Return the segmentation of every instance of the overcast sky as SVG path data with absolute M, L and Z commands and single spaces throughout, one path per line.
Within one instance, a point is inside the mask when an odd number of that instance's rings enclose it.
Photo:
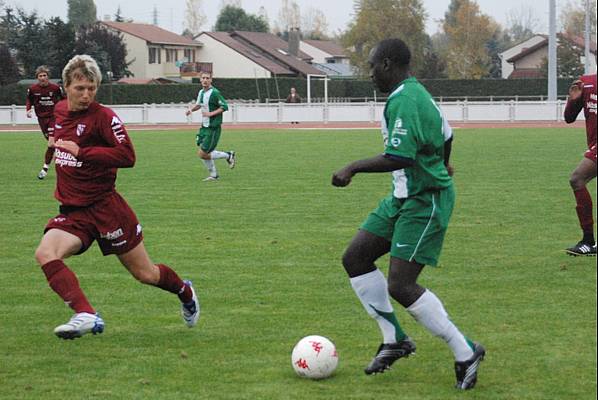
M 183 28 L 185 5 L 185 0 L 95 0 L 99 20 L 105 15 L 113 16 L 120 5 L 123 17 L 133 19 L 137 22 L 152 23 L 154 4 L 158 12 L 158 22 L 161 27 L 181 34 Z M 497 21 L 505 27 L 507 20 L 507 15 L 514 10 L 519 12 L 523 6 L 531 9 L 533 15 L 537 20 L 537 27 L 539 32 L 546 32 L 548 25 L 548 0 L 532 0 L 525 2 L 521 0 L 477 0 L 482 12 L 493 17 Z M 344 30 L 353 17 L 353 0 L 294 0 L 300 7 L 302 14 L 311 8 L 321 9 L 326 16 L 329 27 L 329 33 Z M 18 5 L 28 11 L 36 10 L 44 18 L 59 16 L 62 20 L 67 20 L 67 0 L 3 0 L 7 5 Z M 438 30 L 438 20 L 442 18 L 448 7 L 450 0 L 422 0 L 429 15 L 427 22 L 427 31 L 431 34 Z M 283 0 L 241 0 L 242 7 L 249 13 L 256 14 L 262 5 L 266 8 L 271 25 L 278 19 L 278 12 Z M 206 30 L 211 30 L 219 12 L 222 0 L 202 0 L 202 8 L 209 20 L 202 28 Z M 568 0 L 557 0 L 557 16 L 560 8 L 566 6 Z

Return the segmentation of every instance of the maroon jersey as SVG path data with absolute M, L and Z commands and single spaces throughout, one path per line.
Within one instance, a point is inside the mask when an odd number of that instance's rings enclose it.
M 57 180 L 55 195 L 56 199 L 63 205 L 81 207 L 90 205 L 101 200 L 115 192 L 115 182 L 117 175 L 117 168 L 123 168 L 132 167 L 135 162 L 135 154 L 133 146 L 122 122 L 112 110 L 95 102 L 85 111 L 72 112 L 68 110 L 68 100 L 63 100 L 56 105 L 54 112 L 55 117 L 54 134 L 55 140 L 69 140 L 77 143 L 80 148 L 77 156 L 59 148 L 55 149 L 55 164 Z
M 585 119 L 588 149 L 596 145 L 597 113 L 597 74 L 592 75 L 585 75 L 580 78 L 583 84 L 583 88 L 582 95 L 575 101 L 568 100 L 566 106 L 564 114 L 565 120 L 567 123 L 571 123 L 575 121 L 579 113 L 583 108 Z
M 26 106 L 26 110 L 30 110 L 33 106 L 37 117 L 45 118 L 52 117 L 54 108 L 58 102 L 66 97 L 63 92 L 61 87 L 51 82 L 46 86 L 42 86 L 38 84 L 35 84 L 29 87 L 27 91 Z

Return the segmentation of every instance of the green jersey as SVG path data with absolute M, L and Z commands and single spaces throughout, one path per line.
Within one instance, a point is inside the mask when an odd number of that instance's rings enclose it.
M 444 123 L 441 111 L 427 91 L 413 76 L 400 83 L 390 95 L 386 103 L 382 123 L 382 131 L 385 147 L 385 154 L 407 158 L 415 161 L 412 166 L 393 172 L 393 196 L 400 199 L 410 197 L 429 190 L 439 190 L 452 186 L 452 181 L 444 164 L 444 143 L 450 136 L 448 125 Z
M 218 89 L 212 86 L 207 90 L 201 89 L 198 94 L 196 104 L 201 106 L 201 110 L 211 112 L 220 108 L 227 112 L 228 108 L 228 104 Z M 219 127 L 222 123 L 223 115 L 221 113 L 213 117 L 202 117 L 202 127 Z

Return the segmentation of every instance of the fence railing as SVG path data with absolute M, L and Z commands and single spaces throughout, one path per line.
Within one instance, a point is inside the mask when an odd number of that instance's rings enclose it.
M 381 120 L 384 108 L 384 102 L 291 104 L 281 103 L 252 103 L 230 102 L 228 112 L 224 113 L 224 122 L 233 124 L 250 123 L 273 123 L 308 122 L 322 123 L 335 122 L 376 122 Z M 439 103 L 448 120 L 460 122 L 491 121 L 513 122 L 520 121 L 563 121 L 563 113 L 566 102 L 561 99 L 553 102 L 543 101 L 504 101 L 455 101 Z M 188 104 L 173 104 L 112 105 L 110 106 L 125 123 L 132 124 L 198 124 L 202 120 L 199 111 L 194 113 L 189 117 L 185 116 Z M 30 119 L 26 117 L 25 106 L 0 106 L 0 124 L 22 125 L 36 123 L 35 117 Z M 578 118 L 583 119 L 583 112 Z

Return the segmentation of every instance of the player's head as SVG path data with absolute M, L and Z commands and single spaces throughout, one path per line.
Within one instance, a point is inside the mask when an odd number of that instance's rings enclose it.
M 36 68 L 35 75 L 38 80 L 39 84 L 43 86 L 47 85 L 49 81 L 49 69 L 46 65 L 41 65 Z
M 376 86 L 383 92 L 390 92 L 396 84 L 408 77 L 411 58 L 411 54 L 407 45 L 400 39 L 386 39 L 379 42 L 370 52 L 368 62 L 370 69 L 370 76 Z
M 207 71 L 202 71 L 200 74 L 200 80 L 202 87 L 207 88 L 208 88 L 211 86 L 212 80 L 212 73 Z
M 66 91 L 69 104 L 69 110 L 76 111 L 87 109 L 91 103 L 95 100 L 96 93 L 102 79 L 100 70 L 95 60 L 90 55 L 76 55 L 66 65 L 62 73 L 63 83 Z

